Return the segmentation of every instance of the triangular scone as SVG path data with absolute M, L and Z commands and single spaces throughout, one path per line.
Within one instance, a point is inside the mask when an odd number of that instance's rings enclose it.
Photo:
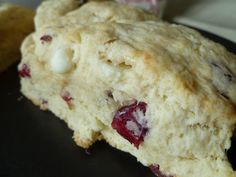
M 74 132 L 74 139 L 78 145 L 87 148 L 98 140 L 104 139 L 111 145 L 121 150 L 128 152 L 136 157 L 143 164 L 152 168 L 158 176 L 191 177 L 235 177 L 236 175 L 227 159 L 226 152 L 230 147 L 230 141 L 236 120 L 236 56 L 229 52 L 222 46 L 202 37 L 198 32 L 182 26 L 159 22 L 133 22 L 129 24 L 109 23 L 98 23 L 82 27 L 78 25 L 45 28 L 38 31 L 26 39 L 22 47 L 23 58 L 19 66 L 19 73 L 22 77 L 21 82 L 21 90 L 23 94 L 43 109 L 48 109 L 60 118 L 66 121 L 68 125 Z
M 30 33 L 33 32 L 34 26 L 33 21 L 34 15 L 34 11 L 28 8 L 13 4 L 7 3 L 3 3 L 5 4 L 0 4 L 0 72 L 4 71 L 5 70 L 12 64 L 19 60 L 20 60 L 20 47 L 21 43 L 26 36 Z
M 113 1 L 92 1 L 85 4 L 81 6 L 78 0 L 50 0 L 44 2 L 39 6 L 37 10 L 37 14 L 35 20 L 36 29 L 46 26 L 49 26 L 57 24 L 58 26 L 68 24 L 85 24 L 95 22 L 102 22 L 106 21 L 113 22 L 123 22 L 129 20 L 138 21 L 153 20 L 158 21 L 160 18 L 151 13 L 147 11 L 140 9 L 141 8 L 130 7 L 126 5 L 117 3 Z

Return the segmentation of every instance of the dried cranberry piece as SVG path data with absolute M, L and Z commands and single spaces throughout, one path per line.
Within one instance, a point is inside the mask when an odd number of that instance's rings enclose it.
M 150 165 L 149 167 L 154 174 L 159 177 L 174 177 L 174 176 L 162 174 L 164 173 L 161 171 L 160 170 L 160 166 L 157 164 L 152 164 L 154 165 Z
M 63 92 L 62 96 L 63 100 L 65 100 L 67 102 L 72 101 L 70 100 L 74 100 L 73 99 L 70 94 L 70 93 L 66 91 L 67 92 Z
M 72 108 L 73 104 L 72 100 L 73 102 L 73 97 L 71 95 L 68 91 L 66 91 L 62 93 L 61 96 L 64 101 L 66 101 L 67 104 L 69 108 Z
M 30 67 L 29 69 L 28 65 L 24 64 L 22 64 L 19 69 L 18 72 L 20 76 L 20 77 L 25 78 L 30 78 L 31 76 L 30 71 Z
M 40 39 L 42 44 L 44 44 L 44 42 L 51 42 L 52 40 L 52 36 L 48 35 L 43 35 Z
M 140 144 L 144 141 L 144 138 L 148 130 L 147 123 L 147 121 L 145 117 L 147 104 L 143 102 L 139 102 L 135 101 L 134 103 L 126 106 L 124 106 L 118 109 L 114 117 L 111 125 L 118 133 L 126 139 L 137 148 L 138 148 Z

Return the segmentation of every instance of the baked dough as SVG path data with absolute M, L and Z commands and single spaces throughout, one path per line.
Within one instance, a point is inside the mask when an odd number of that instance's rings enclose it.
M 130 7 L 126 5 L 117 3 L 112 1 L 106 1 L 102 2 L 94 1 L 88 2 L 81 6 L 77 0 L 52 0 L 43 2 L 37 9 L 37 14 L 35 20 L 35 24 L 37 29 L 45 26 L 51 26 L 55 25 L 62 26 L 70 24 L 85 24 L 95 22 L 122 22 L 130 20 L 136 21 L 153 20 L 157 21 L 160 18 L 147 11 L 143 10 L 139 8 Z
M 21 82 L 21 91 L 28 98 L 43 109 L 47 109 L 66 122 L 74 132 L 74 140 L 81 147 L 87 148 L 98 140 L 105 140 L 111 145 L 134 156 L 143 164 L 150 167 L 157 175 L 169 177 L 235 177 L 236 175 L 227 159 L 226 152 L 231 146 L 230 140 L 236 121 L 236 56 L 220 45 L 202 37 L 198 32 L 183 26 L 154 21 L 138 22 L 115 23 L 109 22 L 93 23 L 85 25 L 75 24 L 40 28 L 25 40 L 21 49 L 23 58 L 19 66 L 19 72 L 22 77 Z
M 12 4 L 0 4 L 0 72 L 4 71 L 6 69 L 12 64 L 16 62 L 16 61 L 20 59 L 20 46 L 22 41 L 27 35 L 33 31 L 34 25 L 33 23 L 34 11 L 30 9 L 16 5 Z

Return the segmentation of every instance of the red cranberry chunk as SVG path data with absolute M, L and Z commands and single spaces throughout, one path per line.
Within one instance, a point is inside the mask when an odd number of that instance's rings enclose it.
M 40 39 L 42 44 L 44 44 L 44 42 L 51 42 L 52 40 L 52 36 L 48 35 L 43 35 Z
M 119 108 L 114 117 L 111 125 L 117 132 L 131 143 L 137 148 L 138 148 L 140 144 L 144 141 L 144 138 L 148 130 L 147 124 L 147 120 L 145 118 L 147 104 L 143 102 L 139 102 L 139 104 L 136 100 L 136 102 L 130 105 L 124 106 L 120 108 Z
M 67 92 L 63 92 L 62 96 L 63 100 L 65 100 L 67 102 L 73 100 L 73 99 L 70 94 L 70 93 L 66 91 Z
M 150 165 L 149 167 L 154 174 L 159 177 L 174 177 L 170 175 L 166 175 L 161 171 L 160 170 L 160 166 L 157 164 L 152 164 L 154 165 Z
M 19 69 L 18 72 L 20 76 L 20 77 L 25 78 L 30 78 L 31 76 L 30 71 L 30 67 L 29 69 L 28 65 L 24 64 L 22 64 Z
M 73 97 L 71 95 L 68 91 L 66 91 L 62 93 L 61 96 L 64 101 L 66 101 L 66 102 L 70 109 L 71 108 L 72 108 L 73 105 L 72 100 L 73 102 Z

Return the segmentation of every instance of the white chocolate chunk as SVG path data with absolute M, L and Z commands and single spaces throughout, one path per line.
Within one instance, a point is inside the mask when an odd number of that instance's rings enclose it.
M 72 65 L 71 59 L 72 57 L 72 51 L 71 51 L 68 49 L 67 49 L 60 48 L 56 50 L 50 61 L 50 67 L 51 71 L 58 73 L 63 73 L 67 72 L 71 69 Z

